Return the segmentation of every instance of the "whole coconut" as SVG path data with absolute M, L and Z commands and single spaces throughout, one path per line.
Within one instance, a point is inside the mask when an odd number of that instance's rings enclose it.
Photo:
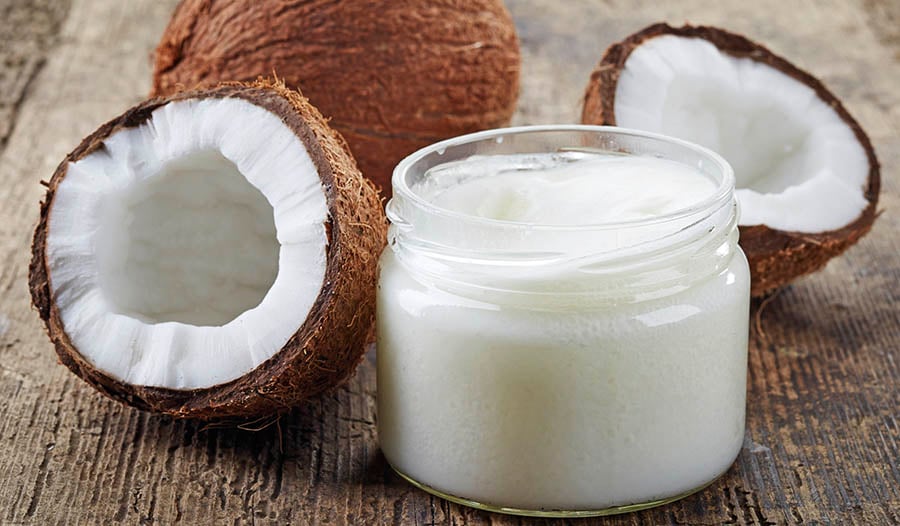
M 519 86 L 520 55 L 517 35 L 510 15 L 500 0 L 345 0 L 336 2 L 272 0 L 183 0 L 176 10 L 157 47 L 152 95 L 165 96 L 179 89 L 210 86 L 223 81 L 249 81 L 275 74 L 291 87 L 298 87 L 347 140 L 363 174 L 370 178 L 390 197 L 390 174 L 398 161 L 417 149 L 451 136 L 507 125 L 514 110 Z

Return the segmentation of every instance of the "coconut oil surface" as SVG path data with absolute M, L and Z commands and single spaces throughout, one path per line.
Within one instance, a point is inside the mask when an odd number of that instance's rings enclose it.
M 441 208 L 476 217 L 529 224 L 577 226 L 648 219 L 679 210 L 701 201 L 716 192 L 715 182 L 691 167 L 666 159 L 572 151 L 548 154 L 476 156 L 435 167 L 412 188 L 414 192 Z
M 689 212 L 717 192 L 717 182 L 695 166 L 651 156 L 601 154 L 581 151 L 518 155 L 478 155 L 432 167 L 409 188 L 428 212 L 421 215 L 394 213 L 393 243 L 382 255 L 378 302 L 378 423 L 381 448 L 394 469 L 430 490 L 491 508 L 526 513 L 606 512 L 675 497 L 702 487 L 727 470 L 741 447 L 744 430 L 749 292 L 749 272 L 729 223 L 718 222 L 696 234 L 697 219 Z M 404 217 L 413 217 L 407 229 L 416 232 L 416 242 L 403 237 Z M 453 232 L 458 222 L 474 221 L 473 231 Z M 689 239 L 678 238 L 691 229 L 696 235 Z M 533 238 L 532 232 L 544 230 L 546 236 Z

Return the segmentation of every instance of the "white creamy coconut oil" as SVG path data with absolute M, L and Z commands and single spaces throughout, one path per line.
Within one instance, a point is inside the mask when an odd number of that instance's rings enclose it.
M 750 272 L 738 245 L 732 169 L 718 155 L 691 144 L 657 135 L 605 127 L 563 126 L 493 130 L 446 141 L 412 155 L 398 166 L 393 181 L 395 198 L 389 203 L 390 243 L 382 257 L 377 311 L 378 429 L 382 450 L 393 468 L 416 485 L 451 500 L 492 510 L 530 515 L 596 515 L 629 511 L 670 501 L 704 487 L 728 469 L 741 447 L 744 428 Z

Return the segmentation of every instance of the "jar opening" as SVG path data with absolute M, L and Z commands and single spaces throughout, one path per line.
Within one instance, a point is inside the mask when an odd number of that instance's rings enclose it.
M 494 129 L 461 136 L 442 141 L 413 153 L 398 164 L 391 179 L 395 198 L 389 202 L 389 211 L 399 212 L 397 201 L 433 216 L 482 225 L 486 228 L 497 227 L 508 229 L 522 228 L 532 230 L 566 231 L 619 230 L 679 221 L 687 217 L 725 205 L 733 199 L 735 181 L 733 171 L 725 159 L 709 149 L 682 140 L 653 133 L 610 126 L 578 125 L 545 125 Z M 482 217 L 439 206 L 430 201 L 419 192 L 417 187 L 432 168 L 476 156 L 555 153 L 563 154 L 572 152 L 622 154 L 672 160 L 695 168 L 715 181 L 716 188 L 705 197 L 681 208 L 647 218 L 577 224 L 547 224 Z M 395 213 L 393 219 L 403 220 Z
M 415 273 L 429 276 L 429 280 L 459 287 L 540 295 L 594 293 L 600 289 L 614 294 L 635 292 L 636 287 L 659 292 L 668 284 L 679 288 L 726 266 L 737 245 L 737 213 L 732 169 L 722 157 L 697 145 L 656 134 L 613 127 L 581 125 L 514 127 L 487 131 L 446 140 L 413 153 L 396 167 L 393 178 L 393 197 L 387 207 L 390 246 L 398 258 Z M 507 220 L 467 213 L 436 204 L 422 189 L 438 168 L 450 163 L 521 154 L 571 156 L 585 155 L 626 156 L 672 161 L 690 169 L 686 171 L 696 180 L 697 171 L 711 181 L 710 190 L 697 199 L 659 213 L 636 219 L 562 224 Z M 556 200 L 562 206 L 569 206 L 565 193 Z M 590 199 L 582 201 L 588 208 L 594 204 Z

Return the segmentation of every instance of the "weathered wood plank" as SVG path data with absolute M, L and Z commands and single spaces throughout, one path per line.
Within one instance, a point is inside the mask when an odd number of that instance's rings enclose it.
M 347 387 L 311 402 L 262 430 L 204 429 L 202 425 L 143 414 L 105 400 L 57 364 L 52 349 L 30 307 L 25 280 L 28 244 L 42 190 L 38 183 L 87 132 L 141 98 L 149 86 L 148 58 L 175 0 L 75 0 L 71 2 L 0 0 L 0 401 L 0 524 L 278 523 L 315 524 L 562 524 L 568 521 L 530 521 L 469 510 L 416 491 L 389 471 L 376 445 L 373 353 Z M 872 137 L 884 166 L 883 213 L 872 233 L 846 255 L 776 296 L 759 314 L 750 349 L 748 429 L 744 448 L 735 466 L 710 489 L 674 505 L 596 522 L 627 525 L 686 524 L 900 524 L 900 316 L 897 305 L 900 300 L 900 220 L 894 212 L 900 204 L 900 47 L 890 16 L 896 21 L 897 5 L 889 0 L 766 2 L 659 2 L 510 0 L 522 41 L 524 57 L 522 98 L 515 123 L 575 122 L 579 115 L 581 93 L 590 71 L 607 44 L 647 24 L 662 19 L 722 25 L 761 40 L 819 76 L 841 96 Z
M 0 47 L 0 150 L 1 152 L 17 121 L 20 106 L 32 81 L 43 65 L 48 51 L 55 43 L 61 21 L 65 18 L 69 3 L 65 1 L 54 2 L 45 0 L 30 3 L 12 0 L 2 0 L 0 4 L 0 33 L 3 37 Z

